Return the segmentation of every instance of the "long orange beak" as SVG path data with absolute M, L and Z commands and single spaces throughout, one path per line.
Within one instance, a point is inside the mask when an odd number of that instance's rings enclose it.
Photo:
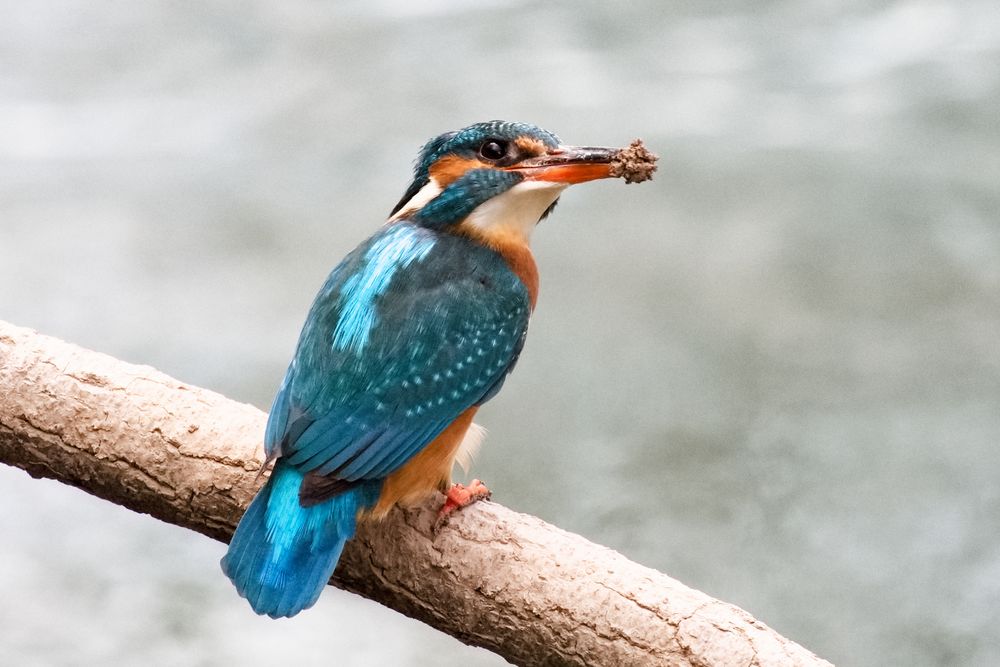
M 506 169 L 522 173 L 526 180 L 544 181 L 573 184 L 604 178 L 612 177 L 610 171 L 610 164 L 621 150 L 616 148 L 560 146 L 540 156 L 527 159 Z

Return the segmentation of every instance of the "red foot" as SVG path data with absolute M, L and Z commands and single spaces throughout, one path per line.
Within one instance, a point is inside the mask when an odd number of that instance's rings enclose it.
M 448 490 L 445 502 L 440 509 L 434 527 L 435 532 L 445 525 L 450 517 L 455 511 L 481 500 L 487 500 L 491 497 L 491 493 L 484 483 L 475 478 L 469 485 L 455 484 Z

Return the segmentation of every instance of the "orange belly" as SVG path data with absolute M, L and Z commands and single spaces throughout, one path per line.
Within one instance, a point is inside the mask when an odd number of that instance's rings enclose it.
M 478 408 L 474 405 L 460 415 L 428 445 L 402 467 L 387 478 L 384 484 L 378 502 L 371 512 L 371 516 L 378 519 L 383 518 L 396 503 L 408 504 L 419 501 L 435 490 L 446 492 L 451 484 L 451 473 L 458 450 Z

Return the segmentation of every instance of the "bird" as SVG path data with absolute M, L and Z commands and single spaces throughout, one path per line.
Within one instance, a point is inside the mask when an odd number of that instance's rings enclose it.
M 539 273 L 529 245 L 534 228 L 551 213 L 565 187 L 621 174 L 612 168 L 620 149 L 564 146 L 554 134 L 531 124 L 496 120 L 478 123 L 433 138 L 424 145 L 416 161 L 412 181 L 382 227 L 347 255 L 330 273 L 309 310 L 292 359 L 270 410 L 263 440 L 269 477 L 243 514 L 221 563 L 222 569 L 256 613 L 274 618 L 290 617 L 316 604 L 360 518 L 380 520 L 397 504 L 414 504 L 437 491 L 447 494 L 440 516 L 489 494 L 478 479 L 467 487 L 451 484 L 452 466 L 478 444 L 483 432 L 472 422 L 478 408 L 497 394 L 519 359 L 539 290 Z

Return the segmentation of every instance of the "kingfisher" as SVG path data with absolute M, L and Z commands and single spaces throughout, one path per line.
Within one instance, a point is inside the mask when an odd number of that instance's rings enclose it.
M 453 464 L 464 460 L 481 439 L 482 431 L 472 421 L 479 407 L 498 393 L 519 358 L 539 289 L 539 275 L 529 244 L 534 227 L 551 212 L 568 185 L 624 174 L 628 182 L 649 178 L 656 156 L 612 148 L 564 146 L 553 133 L 523 122 L 489 121 L 440 135 L 426 143 L 416 161 L 413 180 L 379 231 L 360 244 L 332 270 L 310 308 L 293 357 L 271 407 L 263 440 L 270 476 L 243 515 L 220 565 L 256 613 L 276 618 L 292 616 L 316 603 L 359 519 L 383 519 L 394 505 L 417 503 L 438 490 L 447 496 L 440 517 L 489 494 L 478 480 L 466 487 L 451 483 Z

